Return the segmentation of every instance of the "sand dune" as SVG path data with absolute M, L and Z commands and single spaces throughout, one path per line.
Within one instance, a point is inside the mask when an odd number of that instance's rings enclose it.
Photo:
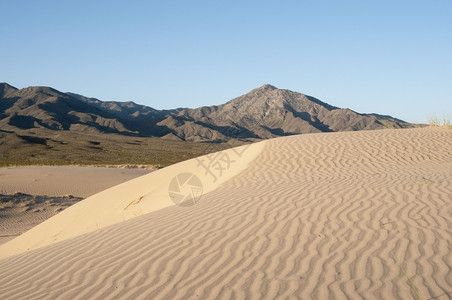
M 452 130 L 425 128 L 415 129 L 312 134 L 274 139 L 258 144 L 246 161 L 221 183 L 213 186 L 195 205 L 187 207 L 160 204 L 153 207 L 150 203 L 164 200 L 153 198 L 147 205 L 153 209 L 148 213 L 51 244 L 44 247 L 0 260 L 0 298 L 7 299 L 324 299 L 419 299 L 452 299 Z M 150 184 L 146 177 L 168 183 L 171 177 L 166 168 L 98 194 L 97 208 L 112 205 L 110 191 L 133 187 L 130 193 L 146 193 L 140 185 Z M 198 172 L 196 165 L 185 162 L 173 168 L 179 172 Z M 48 221 L 82 206 L 87 199 L 75 205 Z M 14 240 L 0 247 L 0 255 L 7 256 L 5 250 Z M 130 196 L 118 194 L 116 200 Z
M 199 193 L 207 193 L 215 189 L 224 182 L 238 174 L 247 167 L 248 163 L 254 159 L 263 148 L 264 143 L 249 145 L 223 151 L 217 154 L 211 154 L 176 164 L 153 173 L 148 174 L 113 187 L 92 196 L 74 205 L 42 223 L 4 245 L 0 245 L 0 259 L 12 255 L 31 250 L 115 224 L 175 204 L 168 192 L 169 185 L 175 177 L 184 179 L 185 174 L 189 176 L 193 175 L 202 181 Z M 200 167 L 201 164 L 206 165 L 209 161 L 212 165 L 211 170 Z

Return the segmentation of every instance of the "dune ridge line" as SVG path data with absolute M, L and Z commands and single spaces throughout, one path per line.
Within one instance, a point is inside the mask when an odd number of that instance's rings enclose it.
M 173 178 L 180 174 L 186 173 L 193 174 L 202 181 L 202 191 L 204 195 L 214 190 L 228 180 L 246 169 L 248 165 L 264 148 L 266 140 L 258 143 L 232 148 L 185 161 L 123 183 L 98 193 L 77 203 L 12 240 L 0 246 L 0 259 L 55 243 L 66 239 L 97 230 L 101 228 L 139 216 L 175 204 L 170 198 L 168 191 L 169 184 Z

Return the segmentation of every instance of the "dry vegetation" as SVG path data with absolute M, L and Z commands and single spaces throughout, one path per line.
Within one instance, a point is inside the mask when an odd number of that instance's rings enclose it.
M 437 116 L 430 116 L 429 115 L 428 122 L 430 126 L 439 127 L 451 128 L 451 121 L 447 118 L 443 116 L 442 118 L 438 118 Z
M 0 194 L 0 211 L 4 211 L 13 208 L 22 208 L 23 211 L 28 211 L 32 210 L 35 212 L 42 210 L 46 210 L 46 208 L 36 208 L 37 206 L 50 207 L 56 207 L 54 211 L 60 211 L 65 208 L 81 200 L 82 198 L 70 195 L 59 197 L 52 197 L 40 195 L 31 195 L 18 192 L 12 195 Z
M 223 144 L 175 141 L 156 138 L 151 138 L 128 136 L 113 134 L 76 133 L 67 131 L 54 131 L 43 129 L 33 129 L 13 132 L 0 131 L 0 166 L 29 165 L 149 165 L 163 167 L 188 159 L 234 146 L 238 146 L 237 141 L 231 145 Z

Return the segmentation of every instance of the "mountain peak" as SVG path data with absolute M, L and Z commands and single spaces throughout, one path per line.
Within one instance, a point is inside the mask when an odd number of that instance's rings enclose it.
M 46 86 L 32 86 L 22 89 L 30 92 L 41 93 L 57 93 L 61 94 L 63 93 L 53 88 Z
M 264 84 L 264 85 L 257 89 L 261 90 L 270 91 L 278 89 L 278 88 L 272 85 L 268 84 Z
M 15 91 L 18 89 L 4 82 L 3 82 L 1 83 L 0 84 L 0 96 L 2 96 L 6 94 L 6 93 L 11 91 Z
M 5 82 L 0 82 L 0 90 L 5 90 L 9 89 L 12 90 L 16 90 L 18 89 L 14 87 Z
M 0 82 L 0 87 L 8 87 L 14 89 L 18 89 L 14 87 L 5 82 Z

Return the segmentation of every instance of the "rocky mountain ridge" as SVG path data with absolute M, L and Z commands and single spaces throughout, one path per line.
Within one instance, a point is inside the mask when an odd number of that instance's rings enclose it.
M 64 93 L 49 87 L 31 87 L 19 89 L 5 83 L 0 83 L 0 129 L 10 131 L 43 127 L 52 130 L 65 130 L 80 132 L 114 133 L 133 136 L 151 136 L 170 139 L 196 141 L 225 142 L 231 139 L 239 139 L 249 141 L 296 134 L 308 133 L 412 127 L 412 125 L 396 118 L 373 114 L 360 114 L 349 109 L 338 108 L 310 96 L 266 84 L 219 106 L 207 106 L 196 108 L 181 108 L 169 110 L 159 110 L 132 102 L 103 101 L 72 93 Z

